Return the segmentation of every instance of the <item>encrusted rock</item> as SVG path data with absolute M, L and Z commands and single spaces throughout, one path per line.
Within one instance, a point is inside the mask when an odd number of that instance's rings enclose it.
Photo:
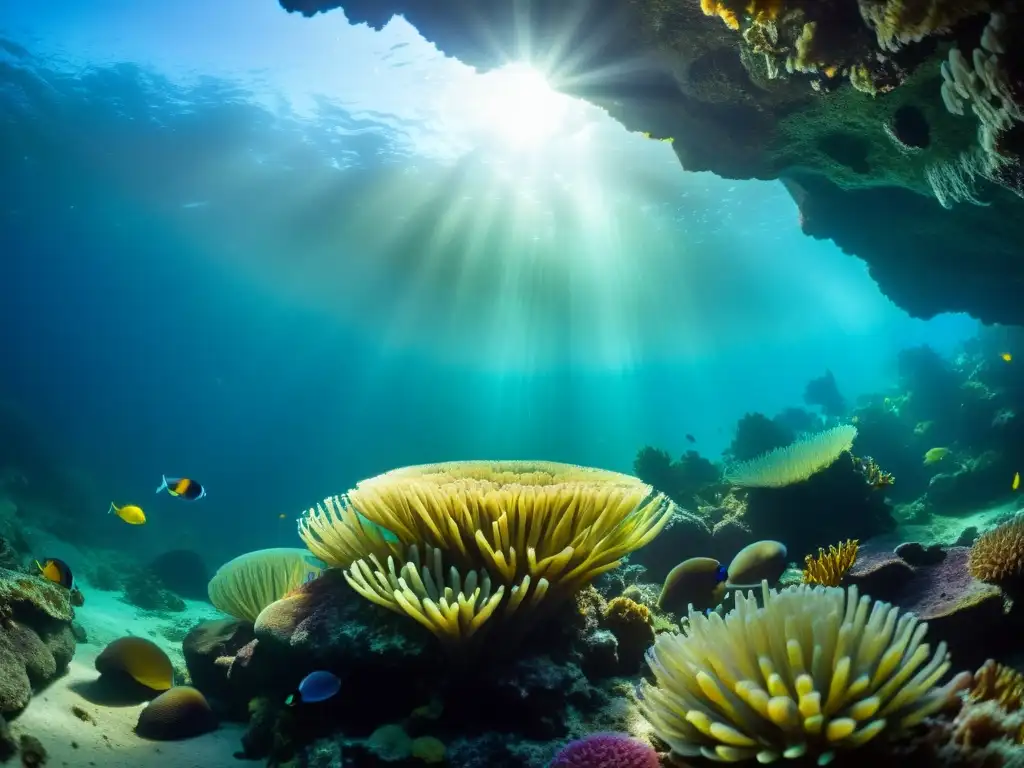
M 1021 629 L 1021 618 L 1014 612 L 1007 615 L 1009 610 L 999 589 L 974 579 L 967 570 L 968 547 L 951 547 L 941 561 L 933 564 L 913 566 L 892 552 L 872 550 L 868 544 L 859 551 L 857 561 L 846 578 L 848 583 L 857 584 L 861 591 L 875 599 L 893 603 L 906 611 L 910 611 L 929 624 L 929 637 L 946 641 L 958 668 L 978 666 L 988 657 L 1012 646 Z M 977 637 L 987 638 L 984 644 L 977 643 Z
M 27 705 L 33 692 L 64 672 L 74 655 L 75 637 L 71 627 L 73 614 L 68 591 L 50 582 L 15 571 L 0 570 L 0 716 L 16 713 Z

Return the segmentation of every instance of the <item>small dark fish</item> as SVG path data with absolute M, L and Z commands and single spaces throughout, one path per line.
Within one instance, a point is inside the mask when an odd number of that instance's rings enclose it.
M 206 496 L 206 489 L 199 483 L 193 480 L 186 478 L 168 478 L 162 475 L 162 484 L 156 489 L 156 493 L 166 490 L 170 495 L 187 499 L 193 501 L 200 499 Z
M 288 696 L 285 701 L 286 706 L 293 706 L 303 703 L 315 703 L 324 701 L 331 698 L 339 692 L 341 685 L 340 679 L 331 672 L 319 670 L 308 674 L 300 683 L 296 691 Z
M 63 561 L 55 558 L 46 559 L 42 564 L 38 560 L 34 562 L 44 578 L 52 582 L 60 585 L 70 590 L 74 588 L 74 579 L 70 567 Z
M 687 433 L 685 436 L 686 440 L 690 442 L 690 443 L 694 443 L 696 442 L 696 438 L 691 434 Z

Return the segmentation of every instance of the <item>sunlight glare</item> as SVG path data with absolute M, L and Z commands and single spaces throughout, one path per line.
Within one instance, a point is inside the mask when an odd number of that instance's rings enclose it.
M 523 64 L 512 64 L 481 77 L 482 93 L 477 105 L 481 120 L 489 131 L 493 133 L 509 146 L 518 147 L 536 146 L 556 134 L 562 125 L 570 98 L 553 90 L 540 72 Z

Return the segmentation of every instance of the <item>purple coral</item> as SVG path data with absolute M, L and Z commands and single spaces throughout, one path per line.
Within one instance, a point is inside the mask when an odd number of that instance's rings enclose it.
M 654 749 L 646 743 L 623 734 L 613 733 L 598 733 L 570 743 L 558 753 L 548 768 L 657 768 L 661 765 L 658 756 Z

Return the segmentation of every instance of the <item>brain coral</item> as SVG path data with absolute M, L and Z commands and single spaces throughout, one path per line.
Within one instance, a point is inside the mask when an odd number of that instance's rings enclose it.
M 613 733 L 598 733 L 570 743 L 557 754 L 549 768 L 658 768 L 660 764 L 658 756 L 654 749 L 648 744 L 623 734 Z
M 763 608 L 753 593 L 736 595 L 736 607 L 726 614 L 690 612 L 684 634 L 661 634 L 647 656 L 657 684 L 643 683 L 639 705 L 658 737 L 670 745 L 674 754 L 730 761 L 754 759 L 765 764 L 783 757 L 817 756 L 819 765 L 831 761 L 835 751 L 859 747 L 881 734 L 903 732 L 945 705 L 954 691 L 969 685 L 970 676 L 959 675 L 944 688 L 935 687 L 951 665 L 944 642 L 933 652 L 923 641 L 928 626 L 891 605 L 858 596 L 857 590 L 799 585 L 777 592 L 762 584 Z

